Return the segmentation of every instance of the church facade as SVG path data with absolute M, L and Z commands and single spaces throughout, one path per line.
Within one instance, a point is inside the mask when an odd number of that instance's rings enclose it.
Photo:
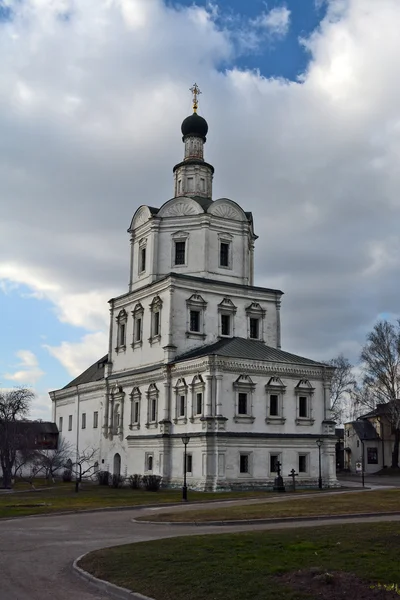
M 128 292 L 110 301 L 109 347 L 106 355 L 62 389 L 50 393 L 53 406 L 53 418 L 63 437 L 81 451 L 90 447 L 97 450 L 95 468 L 125 475 L 142 474 L 161 474 L 165 486 L 182 486 L 186 462 L 187 486 L 203 490 L 272 488 L 279 464 L 285 479 L 294 468 L 299 486 L 317 486 L 320 468 L 324 486 L 337 486 L 335 460 L 335 425 L 330 414 L 330 383 L 333 372 L 329 366 L 281 350 L 281 291 L 254 286 L 254 249 L 256 238 L 252 215 L 229 198 L 212 199 L 213 166 L 204 161 L 204 146 L 208 129 L 207 123 L 197 112 L 198 86 L 194 86 L 193 113 L 182 122 L 184 159 L 174 167 L 174 197 L 158 208 L 142 206 L 137 209 L 130 225 L 130 271 Z M 185 435 L 187 444 L 186 461 L 182 439 Z

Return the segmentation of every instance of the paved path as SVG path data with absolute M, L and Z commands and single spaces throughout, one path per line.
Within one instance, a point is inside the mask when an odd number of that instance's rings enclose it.
M 82 554 L 102 547 L 169 537 L 204 533 L 208 534 L 260 529 L 272 529 L 301 526 L 301 527 L 322 525 L 313 521 L 298 523 L 221 527 L 206 527 L 153 525 L 133 523 L 132 519 L 145 512 L 143 508 L 133 510 L 26 518 L 0 522 L 0 600 L 98 600 L 108 598 L 108 596 L 93 590 L 90 586 L 76 577 L 71 570 L 72 561 Z M 400 521 L 400 517 L 391 517 L 379 516 L 369 521 Z M 324 521 L 324 525 L 333 524 L 341 524 L 340 520 Z M 364 519 L 355 519 L 350 522 L 362 522 Z

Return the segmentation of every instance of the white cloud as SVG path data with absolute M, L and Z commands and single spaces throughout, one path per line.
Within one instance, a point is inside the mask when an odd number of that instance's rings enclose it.
M 75 377 L 108 352 L 108 336 L 104 331 L 84 335 L 80 342 L 73 343 L 64 341 L 57 347 L 47 345 L 43 345 L 66 369 L 72 377 Z
M 253 212 L 259 239 L 256 246 L 257 284 L 284 289 L 282 316 L 284 348 L 326 359 L 342 348 L 356 349 L 365 336 L 365 329 L 380 312 L 398 314 L 399 274 L 398 255 L 400 123 L 400 98 L 398 37 L 400 6 L 397 0 L 330 0 L 324 20 L 305 44 L 310 56 L 310 65 L 299 82 L 268 80 L 256 72 L 232 68 L 221 71 L 238 51 L 234 31 L 218 23 L 216 9 L 166 7 L 162 0 L 59 2 L 26 0 L 13 5 L 15 21 L 0 25 L 0 51 L 2 58 L 0 97 L 2 216 L 0 227 L 0 277 L 6 282 L 23 284 L 53 303 L 61 320 L 84 327 L 95 335 L 74 348 L 70 343 L 52 350 L 74 376 L 107 349 L 108 298 L 128 291 L 129 241 L 126 230 L 139 204 L 160 205 L 172 195 L 172 166 L 182 158 L 180 123 L 190 111 L 189 87 L 196 79 L 202 90 L 200 110 L 210 124 L 205 157 L 216 166 L 214 195 L 231 197 Z M 275 17 L 277 28 L 286 22 Z M 70 17 L 58 18 L 61 11 Z
M 284 37 L 288 32 L 290 24 L 290 19 L 291 11 L 285 6 L 272 8 L 269 12 L 262 12 L 261 14 L 251 21 L 252 25 L 266 30 L 270 35 L 274 35 L 280 37 Z
M 21 350 L 15 353 L 20 360 L 20 362 L 14 367 L 18 369 L 12 373 L 6 373 L 2 376 L 7 380 L 16 382 L 18 385 L 27 386 L 31 386 L 37 383 L 37 382 L 45 373 L 39 368 L 39 364 L 37 358 L 33 352 L 29 350 Z

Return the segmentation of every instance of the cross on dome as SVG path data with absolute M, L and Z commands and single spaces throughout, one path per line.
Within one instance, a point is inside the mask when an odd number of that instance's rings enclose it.
M 192 91 L 193 99 L 193 112 L 196 113 L 197 113 L 198 103 L 198 96 L 202 93 L 200 89 L 197 84 L 198 83 L 194 83 L 194 84 L 190 89 L 191 93 Z

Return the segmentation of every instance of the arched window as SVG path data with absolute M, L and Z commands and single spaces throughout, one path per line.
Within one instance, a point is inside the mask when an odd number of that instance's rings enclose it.
M 124 308 L 119 313 L 116 320 L 117 322 L 117 330 L 116 351 L 126 350 L 126 336 L 127 318 L 127 314 Z

